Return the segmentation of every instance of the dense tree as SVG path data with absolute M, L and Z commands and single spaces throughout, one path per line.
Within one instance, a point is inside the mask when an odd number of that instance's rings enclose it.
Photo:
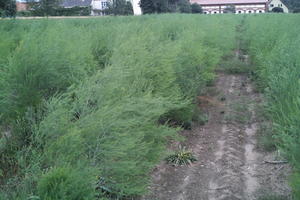
M 144 14 L 159 13 L 171 12 L 175 12 L 190 13 L 191 11 L 191 6 L 188 0 L 141 0 L 140 3 L 140 5 Z
M 141 8 L 144 14 L 159 13 L 167 12 L 169 11 L 168 4 L 168 0 L 141 0 L 140 3 Z
M 283 3 L 285 3 L 285 5 L 289 8 L 291 12 L 296 12 L 294 13 L 300 12 L 300 1 L 298 0 L 283 0 Z
M 154 4 L 152 0 L 141 0 L 140 2 L 140 6 L 142 10 L 143 14 L 150 14 L 155 12 L 155 8 Z
M 0 0 L 0 17 L 10 17 L 15 16 L 16 12 L 16 2 L 13 0 Z
M 32 7 L 34 11 L 34 15 L 39 15 L 48 16 L 55 15 L 56 9 L 58 9 L 61 1 L 59 0 L 41 0 L 37 1 L 31 0 L 31 7 Z
M 179 0 L 178 4 L 179 12 L 184 13 L 191 13 L 191 6 L 188 0 Z
M 298 7 L 293 9 L 293 12 L 296 13 L 300 13 L 300 6 Z
M 156 9 L 156 13 L 162 13 L 169 12 L 169 5 L 168 0 L 154 0 L 154 4 Z
M 133 15 L 133 9 L 132 5 L 129 1 L 123 0 L 112 0 L 110 4 L 108 5 L 107 14 L 120 15 Z
M 196 3 L 192 3 L 194 4 L 191 4 L 191 12 L 194 13 L 202 13 L 202 9 L 200 5 Z

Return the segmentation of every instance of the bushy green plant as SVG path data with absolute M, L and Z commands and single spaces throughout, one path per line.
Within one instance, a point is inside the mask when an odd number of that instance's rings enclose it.
M 192 3 L 191 6 L 191 12 L 196 14 L 197 12 L 198 14 L 203 12 L 203 11 L 200 5 L 196 3 Z
M 96 188 L 98 179 L 91 183 L 93 179 L 88 177 L 96 175 L 104 179 L 105 183 L 97 186 L 113 189 L 113 196 L 118 198 L 139 196 L 146 192 L 151 170 L 163 157 L 168 138 L 178 139 L 178 128 L 165 122 L 175 121 L 187 125 L 191 123 L 194 109 L 192 102 L 214 78 L 214 71 L 221 58 L 235 47 L 235 38 L 234 27 L 238 22 L 230 17 L 226 18 L 216 17 L 212 20 L 205 16 L 191 15 L 155 15 L 138 17 L 110 17 L 97 19 L 35 20 L 11 22 L 1 21 L 0 32 L 8 42 L 3 45 L 5 56 L 1 56 L 0 85 L 3 90 L 0 94 L 1 128 L 10 131 L 12 136 L 1 145 L 1 170 L 5 170 L 5 176 L 1 182 L 0 190 L 7 199 L 23 199 L 37 194 L 43 199 L 52 198 L 59 198 L 63 195 L 72 195 L 61 198 L 71 198 Z M 70 183 L 75 179 L 81 180 L 84 176 L 81 193 L 65 193 L 73 188 L 77 191 L 77 186 Z M 107 198 L 100 189 L 97 196 Z M 61 185 L 61 190 L 57 189 L 57 197 L 54 188 Z
M 300 199 L 300 193 L 299 189 L 300 181 L 300 173 L 298 172 L 297 172 L 293 174 L 291 178 L 291 186 L 294 192 L 294 199 Z
M 63 199 L 68 200 L 90 200 L 95 198 L 95 191 L 93 187 L 93 178 L 92 180 L 89 174 L 83 175 L 82 169 L 78 170 L 73 169 L 69 167 L 62 168 L 55 168 L 51 169 L 40 178 L 37 188 L 40 199 L 49 200 L 59 200 Z
M 275 140 L 277 145 L 284 153 L 294 166 L 296 171 L 295 177 L 297 177 L 297 172 L 300 168 L 299 148 L 300 144 L 299 123 L 300 116 L 299 107 L 300 104 L 299 97 L 300 86 L 299 81 L 300 72 L 299 59 L 299 50 L 300 38 L 298 32 L 297 24 L 299 16 L 289 15 L 283 17 L 273 14 L 269 16 L 263 16 L 256 18 L 248 18 L 246 21 L 246 30 L 243 36 L 247 42 L 252 61 L 255 65 L 254 72 L 255 79 L 260 87 L 265 91 L 265 95 L 268 103 L 266 107 L 268 112 L 269 119 L 272 120 Z M 295 195 L 298 196 L 297 191 L 300 186 L 299 182 L 293 180 L 291 183 L 294 189 Z M 264 26 L 260 21 L 265 21 Z M 276 22 L 272 21 L 276 18 Z
M 16 2 L 13 0 L 2 0 L 0 3 L 0 17 L 14 17 L 16 14 Z
M 198 160 L 196 159 L 191 151 L 185 149 L 185 147 L 180 147 L 180 149 L 173 154 L 168 156 L 166 159 L 167 162 L 175 166 L 186 165 L 192 164 L 194 162 Z

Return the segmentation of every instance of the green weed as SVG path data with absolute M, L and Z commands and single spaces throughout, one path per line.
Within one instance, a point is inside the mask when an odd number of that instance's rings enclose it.
M 188 165 L 198 160 L 192 155 L 194 154 L 190 151 L 185 149 L 185 147 L 180 147 L 180 149 L 173 154 L 168 156 L 166 159 L 167 162 L 175 166 Z

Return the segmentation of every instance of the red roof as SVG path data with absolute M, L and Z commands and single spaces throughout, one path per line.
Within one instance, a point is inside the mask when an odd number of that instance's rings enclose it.
M 192 0 L 189 2 L 193 3 L 197 3 L 201 5 L 222 5 L 226 4 L 224 5 L 231 4 L 253 4 L 262 3 L 266 3 L 269 1 L 267 0 Z

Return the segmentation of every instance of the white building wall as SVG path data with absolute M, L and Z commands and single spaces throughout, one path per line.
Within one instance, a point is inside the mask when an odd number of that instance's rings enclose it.
M 271 10 L 275 7 L 279 7 L 283 9 L 284 13 L 288 13 L 289 11 L 287 7 L 287 6 L 284 5 L 281 0 L 271 0 L 268 5 L 269 9 L 269 11 L 273 11 Z
M 140 4 L 140 0 L 131 0 L 132 5 L 133 7 L 134 15 L 141 15 L 142 13 L 142 12 L 141 8 L 139 4 Z
M 263 4 L 247 4 L 245 5 L 235 5 L 235 13 L 238 14 L 248 14 L 261 13 L 265 13 L 265 5 Z M 223 13 L 224 9 L 230 5 L 223 5 L 221 6 L 202 6 L 202 7 L 204 14 L 212 14 Z
M 94 10 L 103 10 L 107 7 L 104 5 L 107 5 L 107 0 L 92 0 L 91 5 Z
M 92 0 L 91 4 L 92 10 L 92 11 L 91 15 L 102 15 L 103 13 L 101 11 L 107 8 L 107 3 L 111 0 Z M 134 15 L 141 15 L 142 13 L 141 9 L 139 5 L 140 0 L 127 0 L 130 1 L 133 7 Z

